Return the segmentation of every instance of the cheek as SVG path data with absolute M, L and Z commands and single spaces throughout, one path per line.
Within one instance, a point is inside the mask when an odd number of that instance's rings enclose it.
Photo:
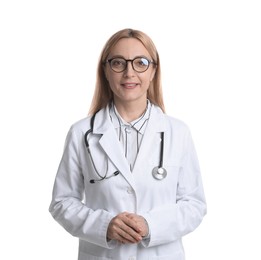
M 111 85 L 113 81 L 113 76 L 112 78 L 111 72 L 110 74 L 106 68 L 105 70 L 104 73 L 105 71 L 105 76 L 107 80 L 109 83 L 109 85 Z
M 113 76 L 110 74 L 108 75 L 107 76 L 107 80 L 111 89 L 113 90 L 117 88 L 117 82 L 119 82 L 119 79 L 117 79 L 117 75 Z
M 142 81 L 144 85 L 144 87 L 145 85 L 148 89 L 150 85 L 152 80 L 153 80 L 153 74 L 149 73 L 151 74 L 149 74 L 145 77 L 142 79 Z

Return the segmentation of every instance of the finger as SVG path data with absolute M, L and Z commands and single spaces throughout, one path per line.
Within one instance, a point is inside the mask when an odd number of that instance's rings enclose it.
M 141 221 L 137 218 L 133 216 L 130 216 L 130 217 L 127 215 L 125 215 L 125 216 L 122 220 L 125 224 L 133 230 L 137 232 L 138 233 L 141 231 L 141 227 L 140 223 Z
M 140 234 L 131 227 L 134 225 L 133 221 L 128 220 L 130 219 L 124 218 L 119 222 L 119 220 L 116 227 L 115 225 L 115 230 L 117 234 L 121 236 L 122 238 L 127 239 L 127 240 L 135 243 L 139 242 L 142 238 Z
M 126 216 L 129 218 L 136 222 L 136 223 L 138 227 L 137 231 L 141 236 L 145 236 L 147 235 L 149 231 L 148 230 L 148 226 L 147 222 L 143 216 L 142 218 L 142 216 L 131 213 L 127 214 Z
M 132 213 L 129 213 L 129 214 L 125 216 L 128 217 L 129 221 L 131 220 L 131 222 L 128 222 L 128 226 L 129 224 L 135 231 L 136 229 L 136 232 L 140 233 L 142 230 L 144 220 L 143 217 L 140 216 Z
M 138 236 L 136 240 L 135 235 L 131 235 L 131 230 L 129 230 L 123 227 L 115 227 L 115 226 L 110 228 L 110 232 L 108 232 L 108 236 L 110 239 L 114 239 L 117 240 L 122 243 L 136 243 L 140 241 L 141 237 L 142 236 Z
M 118 216 L 114 218 L 109 225 L 107 235 L 107 237 L 111 239 L 115 239 L 119 241 L 136 243 L 140 241 L 142 239 L 141 235 L 131 228 L 128 224 L 129 223 L 130 225 L 130 221 L 122 216 Z
M 139 234 L 135 233 L 131 234 L 121 229 L 122 230 L 119 230 L 118 234 L 118 238 L 117 240 L 123 243 L 137 243 L 141 241 L 142 239 L 142 238 Z
M 137 231 L 130 227 L 126 225 L 122 227 L 121 232 L 121 236 L 122 236 L 127 239 L 134 242 L 138 242 L 142 240 L 142 236 Z

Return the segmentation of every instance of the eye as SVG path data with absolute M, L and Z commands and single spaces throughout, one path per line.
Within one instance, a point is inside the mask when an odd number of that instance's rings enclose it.
M 125 67 L 126 61 L 123 59 L 119 58 L 115 58 L 111 60 L 111 66 L 115 68 L 120 68 Z
M 135 66 L 138 67 L 142 68 L 147 67 L 148 67 L 149 63 L 149 61 L 145 58 L 141 57 L 139 57 L 135 59 L 134 62 Z

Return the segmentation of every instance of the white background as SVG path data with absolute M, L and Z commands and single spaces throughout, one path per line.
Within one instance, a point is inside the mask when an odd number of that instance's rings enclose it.
M 1 132 L 0 136 L 1 212 L 1 259 L 51 260 L 56 259 L 70 260 L 77 258 L 77 238 L 72 237 L 54 221 L 48 211 L 54 178 L 62 152 L 65 137 L 70 125 L 87 114 L 95 83 L 97 61 L 105 41 L 117 30 L 129 27 L 142 30 L 151 36 L 157 47 L 161 58 L 164 95 L 168 114 L 181 119 L 190 126 L 200 161 L 208 208 L 208 213 L 198 229 L 184 238 L 184 246 L 188 260 L 252 259 L 261 260 L 260 242 L 261 222 L 260 200 L 261 196 L 261 151 L 260 97 L 261 79 L 261 15 L 260 1 L 247 0 L 191 1 L 159 1 L 153 0 L 111 1 L 60 1 L 56 0 L 34 1 L 25 0 L 19 1 L 6 0 L 0 2 L 0 112 Z

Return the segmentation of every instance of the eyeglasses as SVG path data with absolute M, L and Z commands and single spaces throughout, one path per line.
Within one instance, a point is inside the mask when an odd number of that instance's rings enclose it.
M 153 61 L 151 61 L 144 57 L 137 57 L 131 60 L 131 59 L 126 60 L 126 59 L 119 57 L 114 57 L 116 58 L 112 58 L 106 61 L 106 63 L 108 62 L 112 70 L 117 73 L 124 72 L 122 71 L 126 70 L 128 62 L 132 62 L 131 63 L 133 70 L 134 70 L 139 73 L 145 72 L 149 67 L 151 63 L 153 64 L 157 64 Z

